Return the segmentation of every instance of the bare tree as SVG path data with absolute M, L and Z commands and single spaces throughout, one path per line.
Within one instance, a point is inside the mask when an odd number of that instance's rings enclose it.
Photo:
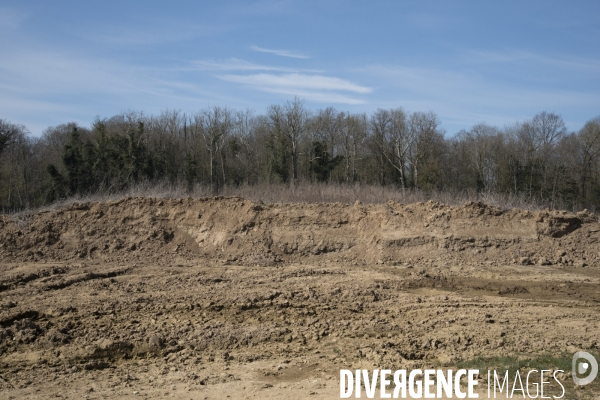
M 342 122 L 340 128 L 340 132 L 345 161 L 345 177 L 346 183 L 355 183 L 358 179 L 357 163 L 360 158 L 359 155 L 367 136 L 367 121 L 366 114 L 360 114 L 352 115 L 349 113 L 342 113 Z
M 561 117 L 555 114 L 544 111 L 536 115 L 533 119 L 516 125 L 512 130 L 520 156 L 520 162 L 528 176 L 526 189 L 530 197 L 538 195 L 543 199 L 550 191 L 554 191 L 556 180 L 551 178 L 557 174 L 559 166 L 556 150 L 556 146 L 566 133 L 566 127 Z
M 409 152 L 414 140 L 414 136 L 409 133 L 411 133 L 407 126 L 406 114 L 402 108 L 399 108 L 390 110 L 391 119 L 390 136 L 390 144 L 393 151 L 392 157 L 387 156 L 389 161 L 395 169 L 399 172 L 403 195 L 405 192 L 406 183 L 405 168 Z
M 337 157 L 342 150 L 343 145 L 340 142 L 343 134 L 345 114 L 339 112 L 332 107 L 319 110 L 310 120 L 310 127 L 308 130 L 311 136 L 308 141 L 308 165 L 311 165 L 318 160 L 315 158 L 314 149 L 317 141 L 321 143 L 326 153 L 332 158 Z M 331 178 L 331 170 L 329 174 L 328 180 Z
M 376 156 L 379 169 L 379 183 L 384 186 L 385 182 L 385 176 L 386 146 L 386 138 L 388 137 L 391 124 L 391 116 L 389 110 L 379 108 L 371 115 L 370 122 L 370 126 L 372 133 L 372 138 L 375 144 L 377 151 Z
M 412 167 L 413 177 L 413 185 L 418 188 L 419 186 L 419 168 L 430 150 L 431 145 L 435 139 L 435 136 L 440 134 L 437 129 L 439 122 L 437 115 L 432 112 L 413 112 L 408 119 L 408 134 L 410 138 L 410 148 L 408 161 Z
M 34 191 L 35 186 L 33 184 L 37 177 L 33 171 L 36 166 L 32 164 L 36 157 L 33 151 L 36 140 L 28 137 L 28 132 L 25 127 L 0 120 L 0 208 L 22 208 L 30 206 L 30 193 Z
M 566 134 L 566 127 L 564 122 L 560 116 L 556 114 L 544 111 L 538 114 L 530 121 L 534 140 L 535 148 L 542 148 L 554 145 Z
M 268 115 L 272 127 L 276 133 L 285 135 L 290 142 L 292 159 L 292 178 L 295 185 L 298 179 L 298 166 L 299 146 L 300 142 L 307 130 L 308 126 L 309 112 L 305 109 L 303 101 L 296 97 L 293 101 L 289 101 L 282 107 L 278 105 L 273 105 L 268 108 Z
M 3 150 L 11 143 L 24 128 L 1 119 L 0 120 L 0 154 L 2 154 Z
M 284 107 L 285 115 L 285 124 L 286 128 L 285 133 L 291 141 L 292 151 L 293 182 L 296 183 L 298 179 L 298 162 L 299 144 L 302 137 L 305 133 L 307 128 L 307 122 L 309 118 L 309 112 L 304 107 L 304 101 L 303 101 L 296 97 L 292 102 L 288 101 Z
M 338 113 L 332 106 L 318 111 L 314 118 L 315 129 L 320 135 L 320 140 L 325 141 L 329 147 L 328 151 L 333 156 L 335 156 L 336 150 L 336 144 L 338 143 L 341 132 L 340 133 L 343 117 L 343 113 Z
M 220 187 L 219 180 L 217 174 L 217 157 L 221 155 L 221 151 L 228 137 L 231 133 L 233 126 L 233 117 L 232 113 L 229 109 L 220 107 L 212 107 L 195 115 L 195 123 L 200 128 L 200 132 L 203 138 L 207 150 L 209 154 L 210 164 L 210 182 L 213 194 L 218 194 Z M 223 178 L 222 182 L 226 181 L 222 157 L 221 163 Z
M 461 131 L 458 136 L 465 148 L 465 152 L 467 156 L 467 167 L 473 171 L 476 191 L 490 190 L 498 183 L 498 169 L 495 151 L 495 140 L 500 133 L 498 128 L 482 123 L 475 125 L 469 132 Z
M 560 116 L 556 114 L 543 111 L 535 116 L 532 120 L 531 125 L 538 145 L 537 155 L 541 178 L 539 185 L 540 196 L 545 197 L 549 191 L 554 192 L 556 184 L 556 179 L 553 179 L 557 174 L 560 162 L 555 150 L 558 143 L 565 135 L 567 130 L 564 122 Z
M 270 105 L 267 110 L 268 117 L 269 133 L 266 138 L 265 147 L 270 151 L 270 168 L 281 177 L 283 182 L 287 182 L 289 174 L 288 155 L 288 146 L 286 142 L 289 139 L 286 133 L 286 121 L 285 112 L 282 106 L 278 105 Z
M 588 182 L 595 177 L 597 181 L 600 181 L 600 116 L 587 122 L 577 135 L 577 151 L 574 158 L 578 165 L 579 173 L 580 197 L 584 203 L 587 200 L 588 192 Z
M 164 176 L 172 183 L 176 183 L 180 176 L 182 168 L 179 158 L 179 156 L 186 151 L 185 144 L 188 132 L 187 125 L 187 118 L 185 114 L 178 110 L 165 110 L 157 117 L 150 117 L 146 119 L 145 129 L 148 134 L 148 142 L 149 150 L 154 154 L 154 168 L 157 174 Z
M 257 183 L 260 172 L 259 169 L 257 142 L 257 129 L 259 125 L 259 119 L 255 116 L 254 111 L 247 109 L 248 110 L 236 112 L 234 116 L 234 123 L 231 143 L 230 148 L 236 163 L 237 177 L 238 183 L 243 180 L 247 183 Z

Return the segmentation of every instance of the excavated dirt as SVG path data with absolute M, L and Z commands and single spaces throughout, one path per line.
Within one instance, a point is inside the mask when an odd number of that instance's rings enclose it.
M 475 202 L 454 208 L 436 203 L 364 205 L 326 204 L 263 204 L 237 198 L 163 200 L 146 198 L 130 198 L 114 202 L 81 204 L 25 216 L 0 216 L 0 398 L 181 398 L 186 399 L 243 398 L 339 398 L 339 369 L 376 369 L 453 368 L 475 360 L 508 357 L 531 359 L 545 355 L 569 357 L 579 349 L 600 355 L 600 222 L 594 214 L 543 211 L 503 210 Z M 600 390 L 599 380 L 576 391 L 568 373 L 560 375 L 572 398 L 595 396 Z

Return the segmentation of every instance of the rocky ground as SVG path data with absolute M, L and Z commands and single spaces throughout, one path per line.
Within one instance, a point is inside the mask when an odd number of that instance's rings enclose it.
M 541 211 L 503 210 L 476 203 L 454 208 L 435 203 L 367 205 L 321 204 L 260 204 L 237 198 L 163 200 L 131 197 L 117 202 L 85 204 L 27 215 L 0 217 L 0 398 L 170 398 L 195 399 L 256 398 L 340 398 L 339 369 L 502 368 L 513 361 L 532 369 L 538 365 L 563 370 L 578 349 L 600 356 L 600 224 L 595 214 Z M 559 375 L 567 390 L 566 398 L 598 398 L 600 378 L 586 387 L 575 387 L 568 371 Z

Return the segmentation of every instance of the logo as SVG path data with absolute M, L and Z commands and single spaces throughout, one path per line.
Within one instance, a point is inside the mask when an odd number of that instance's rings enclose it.
M 598 364 L 595 358 L 590 354 L 586 352 L 581 351 L 574 354 L 572 361 L 572 372 L 573 380 L 575 384 L 581 386 L 586 385 L 592 382 L 596 377 L 598 373 Z

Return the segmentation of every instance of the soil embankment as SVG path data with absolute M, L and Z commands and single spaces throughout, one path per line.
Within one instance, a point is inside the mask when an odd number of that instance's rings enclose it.
M 558 356 L 580 350 L 597 351 L 600 344 L 600 224 L 594 214 L 541 211 L 503 210 L 477 203 L 452 208 L 437 203 L 364 205 L 326 204 L 261 204 L 237 198 L 163 200 L 144 198 L 131 198 L 113 202 L 83 204 L 19 217 L 0 216 L 0 398 L 45 398 L 58 394 L 65 398 L 112 398 L 173 396 L 183 398 L 339 398 L 339 369 L 453 367 L 462 362 L 475 362 L 480 356 L 536 359 L 550 353 Z

